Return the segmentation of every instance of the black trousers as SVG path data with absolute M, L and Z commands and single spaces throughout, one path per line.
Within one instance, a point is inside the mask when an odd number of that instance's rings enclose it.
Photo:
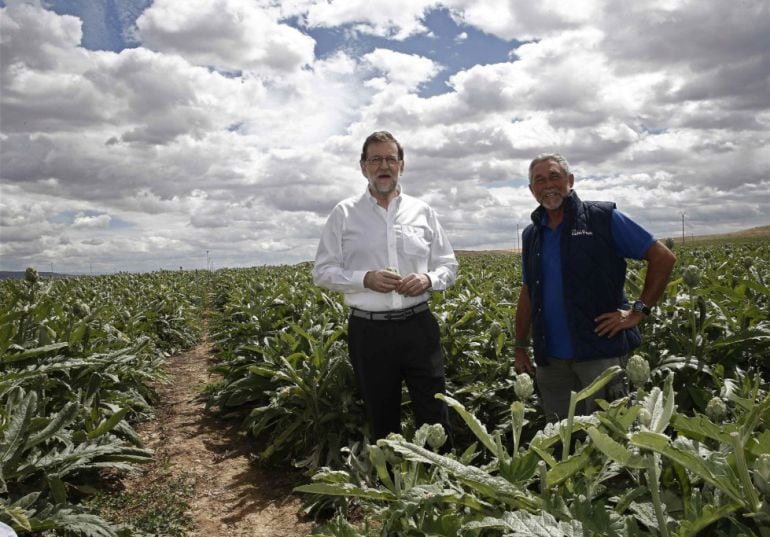
M 386 437 L 390 432 L 401 433 L 401 391 L 402 381 L 406 381 L 417 425 L 438 423 L 442 424 L 449 438 L 441 451 L 446 451 L 452 447 L 452 438 L 448 417 L 447 405 L 433 396 L 437 393 L 445 393 L 444 362 L 440 344 L 440 334 L 438 324 L 430 311 L 426 310 L 402 321 L 377 321 L 351 316 L 349 320 L 349 331 L 348 338 L 350 358 L 365 403 L 374 441 Z

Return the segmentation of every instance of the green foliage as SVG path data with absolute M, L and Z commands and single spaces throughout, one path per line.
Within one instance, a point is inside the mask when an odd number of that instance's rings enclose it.
M 412 425 L 407 411 L 402 429 L 412 442 L 393 437 L 368 448 L 355 448 L 367 431 L 345 349 L 346 310 L 339 297 L 312 286 L 309 264 L 219 272 L 216 283 L 216 342 L 224 381 L 210 391 L 210 406 L 243 416 L 244 426 L 260 441 L 262 460 L 297 464 L 314 473 L 313 482 L 298 489 L 314 493 L 315 505 L 334 505 L 344 513 L 354 507 L 368 511 L 374 526 L 354 527 L 338 518 L 323 527 L 319 534 L 498 535 L 524 535 L 522 528 L 538 528 L 545 535 L 692 535 L 707 528 L 717 534 L 764 535 L 768 506 L 762 487 L 768 440 L 766 408 L 757 404 L 766 397 L 770 363 L 770 256 L 766 245 L 742 244 L 724 248 L 678 248 L 679 265 L 662 301 L 642 327 L 645 339 L 632 363 L 638 390 L 628 399 L 607 403 L 592 416 L 572 416 L 558 424 L 546 424 L 526 381 L 512 371 L 515 306 L 521 279 L 518 256 L 484 255 L 462 258 L 457 285 L 431 297 L 431 308 L 439 321 L 446 364 L 448 390 L 458 454 L 438 455 Z M 644 265 L 633 263 L 627 284 L 628 296 L 638 296 L 644 279 Z M 728 460 L 708 472 L 695 463 L 704 456 Z M 753 423 L 735 438 L 726 433 L 743 420 Z M 590 393 L 597 385 L 573 395 L 573 407 Z M 611 370 L 597 382 L 607 382 L 619 371 Z M 721 471 L 735 477 L 712 482 Z M 737 500 L 737 490 L 748 500 Z
M 492 530 L 508 535 L 664 535 L 693 536 L 706 529 L 717 535 L 739 529 L 746 535 L 765 536 L 770 526 L 766 493 L 751 480 L 765 470 L 770 449 L 770 395 L 765 391 L 756 392 L 758 404 L 748 407 L 735 405 L 735 423 L 715 424 L 703 415 L 691 417 L 676 411 L 672 375 L 668 376 L 662 389 L 656 386 L 648 393 L 637 391 L 635 404 L 627 399 L 608 404 L 591 416 L 578 419 L 574 428 L 565 420 L 541 430 L 526 449 L 509 450 L 455 400 L 451 405 L 471 427 L 494 459 L 481 467 L 472 463 L 476 453 L 441 455 L 423 446 L 418 434 L 412 443 L 394 434 L 370 447 L 369 456 L 377 470 L 380 484 L 361 486 L 360 466 L 341 471 L 323 470 L 315 474 L 313 483 L 296 488 L 299 492 L 354 497 L 368 506 L 371 519 L 381 528 L 380 535 L 500 535 Z M 572 429 L 586 431 L 585 441 L 576 441 L 574 452 L 559 460 L 555 456 L 556 447 Z M 643 407 L 651 414 L 650 426 L 644 426 L 636 418 Z M 595 390 L 603 380 L 599 379 L 585 393 Z M 674 439 L 663 433 L 675 431 Z
M 151 414 L 155 394 L 149 383 L 164 379 L 160 368 L 165 356 L 195 343 L 199 331 L 196 307 L 203 280 L 173 273 L 74 278 L 45 281 L 29 270 L 24 281 L 0 281 L 0 520 L 20 531 L 66 530 L 71 535 L 116 536 L 116 528 L 92 512 L 81 500 L 97 492 L 104 471 L 121 472 L 152 460 L 152 452 L 143 448 L 132 424 Z
M 660 380 L 670 371 L 677 372 L 677 404 L 683 409 L 704 412 L 707 404 L 728 378 L 757 373 L 767 378 L 770 370 L 770 260 L 767 245 L 759 243 L 713 247 L 682 248 L 677 251 L 678 265 L 652 321 L 643 323 L 643 345 L 637 352 L 649 359 L 653 376 Z M 686 280 L 694 269 L 698 275 L 696 285 L 687 285 Z M 630 284 L 638 286 L 644 271 L 633 274 Z M 748 265 L 741 260 L 748 256 L 753 262 Z
M 348 440 L 359 436 L 363 423 L 363 408 L 355 393 L 353 372 L 347 357 L 345 313 L 341 305 L 311 283 L 308 264 L 280 269 L 230 270 L 217 272 L 218 311 L 213 314 L 214 340 L 221 360 L 214 369 L 223 376 L 224 382 L 210 391 L 208 405 L 227 413 L 240 413 L 243 417 L 244 428 L 263 441 L 259 456 L 262 461 L 284 462 L 293 460 L 297 466 L 313 469 L 339 461 L 339 450 Z
M 508 258 L 508 269 L 498 266 L 494 256 L 461 259 L 461 276 L 455 288 L 433 299 L 432 308 L 441 321 L 451 396 L 445 400 L 482 447 L 442 456 L 422 446 L 416 435 L 412 443 L 394 435 L 371 446 L 372 469 L 349 456 L 343 469 L 321 468 L 299 491 L 343 498 L 367 512 L 367 535 L 678 535 L 770 535 L 770 505 L 766 475 L 770 475 L 770 402 L 767 379 L 770 368 L 770 296 L 767 285 L 770 274 L 770 257 L 766 246 L 739 245 L 725 252 L 720 248 L 679 249 L 680 268 L 695 265 L 685 283 L 683 269 L 676 273 L 653 317 L 643 324 L 645 339 L 633 364 L 637 391 L 623 400 L 601 403 L 601 409 L 590 416 L 577 416 L 536 429 L 543 420 L 531 402 L 516 401 L 516 377 L 509 369 L 513 295 L 496 276 L 512 274 L 516 258 Z M 638 266 L 630 272 L 628 295 L 638 297 L 645 271 Z M 572 407 L 595 386 L 572 396 Z M 530 429 L 524 442 L 519 439 L 526 421 Z M 455 443 L 461 450 L 468 440 Z M 516 276 L 506 283 L 517 285 Z
M 482 255 L 462 258 L 457 285 L 431 297 L 431 308 L 439 323 L 446 362 L 448 403 L 452 410 L 456 453 L 438 454 L 442 435 L 427 427 L 416 430 L 405 411 L 404 433 L 366 446 L 367 427 L 346 349 L 347 312 L 341 297 L 313 286 L 309 264 L 188 274 L 123 275 L 46 282 L 31 272 L 25 281 L 0 284 L 0 518 L 18 529 L 63 529 L 84 535 L 114 535 L 121 530 L 93 514 L 80 498 L 96 493 L 94 477 L 105 467 L 121 469 L 148 459 L 131 424 L 152 412 L 151 381 L 160 379 L 162 358 L 196 341 L 198 309 L 211 297 L 213 337 L 222 380 L 207 389 L 209 408 L 242 418 L 243 428 L 257 439 L 259 461 L 303 467 L 314 481 L 298 489 L 312 494 L 316 505 L 365 516 L 360 524 L 337 517 L 317 530 L 316 535 L 465 535 L 470 536 L 533 535 L 727 535 L 766 536 L 770 533 L 770 445 L 768 387 L 770 357 L 770 251 L 765 242 L 719 246 L 679 246 L 676 272 L 653 316 L 642 324 L 644 341 L 632 363 L 636 391 L 623 400 L 603 402 L 593 416 L 575 416 L 576 403 L 619 372 L 611 369 L 592 386 L 572 396 L 572 412 L 562 423 L 545 424 L 529 379 L 513 373 L 513 321 L 521 277 L 518 255 Z M 627 286 L 628 296 L 638 296 L 645 276 L 643 264 L 632 263 Z

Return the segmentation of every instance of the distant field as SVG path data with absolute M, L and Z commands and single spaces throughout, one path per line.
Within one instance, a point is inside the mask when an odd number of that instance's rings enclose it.
M 706 235 L 689 237 L 685 235 L 685 244 L 692 242 L 717 242 L 728 241 L 738 239 L 749 239 L 770 237 L 770 225 L 747 229 L 733 233 Z M 676 244 L 681 244 L 682 240 L 681 236 L 674 236 L 673 238 Z
M 684 245 L 696 244 L 704 244 L 732 242 L 738 241 L 741 242 L 765 239 L 770 238 L 770 225 L 747 229 L 731 233 L 707 235 L 695 236 L 685 236 Z M 498 250 L 455 250 L 457 256 L 470 256 L 482 254 L 514 254 L 518 252 L 516 249 L 502 249 Z M 682 246 L 682 235 L 670 237 L 674 240 L 676 246 Z M 664 236 L 663 240 L 668 239 Z
M 707 244 L 731 242 L 742 242 L 758 240 L 770 239 L 770 225 L 752 228 L 732 233 L 695 236 L 685 236 L 684 246 L 692 244 Z M 496 254 L 509 255 L 518 253 L 517 249 L 498 249 L 494 250 L 455 250 L 456 256 L 472 256 L 482 254 Z M 24 271 L 0 271 L 0 280 L 7 279 L 20 279 L 24 278 Z M 72 275 L 44 272 L 39 272 L 41 278 L 52 278 L 67 277 Z M 673 239 L 677 247 L 682 245 L 682 236 L 674 236 Z

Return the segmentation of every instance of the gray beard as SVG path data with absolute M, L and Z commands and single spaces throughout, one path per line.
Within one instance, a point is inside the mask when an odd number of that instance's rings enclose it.
M 541 201 L 541 206 L 548 210 L 556 210 L 562 207 L 564 203 L 565 198 L 561 197 L 556 206 L 547 206 L 545 202 Z

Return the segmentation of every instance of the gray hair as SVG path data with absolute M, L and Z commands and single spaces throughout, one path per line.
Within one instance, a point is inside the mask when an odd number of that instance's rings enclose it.
M 532 183 L 532 178 L 533 168 L 541 162 L 553 161 L 559 166 L 564 174 L 569 175 L 570 173 L 570 166 L 566 159 L 561 154 L 553 152 L 554 153 L 542 153 L 537 155 L 530 164 L 529 169 L 529 182 Z

